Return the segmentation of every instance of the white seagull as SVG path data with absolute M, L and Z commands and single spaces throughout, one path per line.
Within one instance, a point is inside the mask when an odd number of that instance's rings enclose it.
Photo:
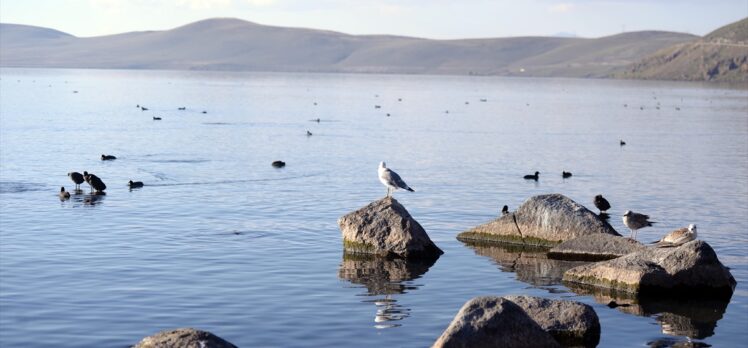
M 682 228 L 672 231 L 666 235 L 661 239 L 653 244 L 660 247 L 673 246 L 677 246 L 696 239 L 697 237 L 697 229 L 695 224 L 691 224 L 686 228 Z
M 378 170 L 378 174 L 380 182 L 387 187 L 387 194 L 386 198 L 390 196 L 390 189 L 393 192 L 398 189 L 404 189 L 411 192 L 415 191 L 407 185 L 401 178 L 397 173 L 387 168 L 385 162 L 380 162 Z

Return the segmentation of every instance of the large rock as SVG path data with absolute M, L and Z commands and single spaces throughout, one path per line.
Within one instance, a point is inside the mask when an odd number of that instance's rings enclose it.
M 606 260 L 620 257 L 645 248 L 644 245 L 632 239 L 603 233 L 595 234 L 585 235 L 566 241 L 550 249 L 548 253 L 549 257 L 555 259 L 592 261 Z
M 463 241 L 467 240 L 544 246 L 554 246 L 560 243 L 583 235 L 596 234 L 600 233 L 620 236 L 610 225 L 596 214 L 570 199 L 560 194 L 547 194 L 532 197 L 523 203 L 516 212 L 504 215 L 491 222 L 479 226 L 459 234 L 457 238 Z
M 565 346 L 574 346 L 595 347 L 599 342 L 601 329 L 598 316 L 591 306 L 579 302 L 564 300 L 555 300 L 529 296 L 504 296 L 504 298 L 518 305 L 544 330 L 553 336 L 557 341 Z
M 199 330 L 191 328 L 180 328 L 178 329 L 162 331 L 150 336 L 144 338 L 133 348 L 237 348 L 236 346 L 209 332 Z
M 736 284 L 735 280 L 727 268 L 720 263 L 714 250 L 704 241 L 695 240 L 674 248 L 657 248 L 651 247 L 611 260 L 598 262 L 573 268 L 565 272 L 563 278 L 565 282 L 578 283 L 637 294 L 644 293 L 669 293 L 703 295 L 731 296 Z
M 356 211 L 343 216 L 337 221 L 342 233 L 345 252 L 377 255 L 388 257 L 415 258 L 435 258 L 444 253 L 431 240 L 425 231 L 420 225 L 397 200 L 391 197 L 387 197 L 370 204 Z
M 559 343 L 548 333 L 541 328 L 520 306 L 506 299 L 499 297 L 486 296 L 474 298 L 464 304 L 451 323 L 434 344 L 434 348 L 447 347 L 461 347 L 470 348 L 493 347 L 560 347 Z

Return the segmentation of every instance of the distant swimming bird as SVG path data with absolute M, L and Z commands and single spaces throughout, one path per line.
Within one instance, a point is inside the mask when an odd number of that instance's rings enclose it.
M 638 213 L 627 210 L 624 214 L 622 218 L 624 223 L 631 231 L 633 239 L 636 239 L 637 230 L 646 227 L 651 226 L 655 223 L 648 220 L 650 216 Z
M 64 187 L 61 187 L 60 191 L 59 196 L 61 200 L 68 199 L 70 198 L 70 193 L 66 191 Z
M 535 175 L 526 175 L 525 174 L 524 179 L 533 180 L 537 181 L 539 178 L 539 172 L 537 171 L 533 174 Z
M 178 107 L 178 110 L 186 110 L 186 107 Z
M 602 214 L 606 211 L 611 207 L 609 203 L 603 196 L 599 194 L 594 197 L 594 205 L 600 210 L 600 214 Z
M 315 121 L 318 123 L 321 121 L 320 118 L 317 118 Z
M 374 105 L 375 109 L 379 109 L 382 107 L 379 105 L 375 105 L 375 107 Z
M 508 207 L 509 206 L 505 205 L 503 206 L 501 211 L 502 215 L 507 215 L 509 212 Z
M 313 135 L 308 129 L 306 132 L 307 137 L 308 136 L 312 136 Z
M 387 113 L 386 116 L 389 117 L 392 115 L 389 113 Z
M 134 182 L 131 179 L 128 183 L 128 186 L 131 188 L 139 188 L 144 186 L 143 182 L 138 181 Z
M 140 107 L 142 111 L 146 111 L 149 110 L 149 109 L 143 106 Z
M 77 172 L 70 172 L 66 174 L 70 177 L 70 178 L 76 185 L 76 191 L 81 189 L 80 188 L 80 184 L 81 184 L 85 181 L 83 175 Z
M 626 143 L 624 140 L 620 140 L 619 144 L 621 145 L 619 146 L 623 146 L 627 144 Z
M 402 98 L 398 98 L 398 101 L 401 102 L 402 100 Z
M 682 228 L 672 231 L 666 235 L 658 241 L 653 243 L 656 246 L 660 247 L 673 246 L 677 246 L 696 239 L 697 237 L 697 229 L 695 224 L 691 224 L 686 228 Z
M 278 168 L 284 167 L 287 164 L 284 162 L 279 160 L 277 161 L 272 162 L 272 166 Z
M 115 160 L 116 158 L 116 157 L 112 155 L 107 155 L 103 154 L 101 155 L 101 159 L 102 161 L 111 160 Z
M 203 110 L 202 113 L 203 114 L 207 114 L 207 111 Z
M 160 117 L 155 116 L 154 115 L 153 120 L 162 120 L 162 118 Z
M 564 171 L 562 171 L 562 177 L 564 178 L 568 178 L 572 176 L 572 173 Z
M 465 105 L 469 105 L 469 102 L 467 101 L 465 101 Z
M 487 102 L 487 99 L 485 98 L 481 98 L 480 101 L 483 102 Z
M 387 195 L 386 197 L 390 196 L 390 189 L 393 192 L 398 189 L 404 189 L 411 192 L 415 191 L 407 185 L 396 172 L 393 171 L 386 167 L 386 162 L 380 162 L 378 169 L 378 174 L 380 182 L 387 187 Z

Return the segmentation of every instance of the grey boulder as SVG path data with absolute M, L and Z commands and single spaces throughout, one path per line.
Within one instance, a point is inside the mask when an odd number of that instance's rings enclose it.
M 526 296 L 504 296 L 504 298 L 520 306 L 540 327 L 551 335 L 557 341 L 565 346 L 574 346 L 595 347 L 599 342 L 601 329 L 598 316 L 591 306 L 579 302 L 564 300 L 555 300 L 538 297 Z
M 486 296 L 473 298 L 463 305 L 451 323 L 434 344 L 434 348 L 449 347 L 472 348 L 495 347 L 561 347 L 551 335 L 545 331 L 518 305 L 506 299 L 499 297 Z
M 610 234 L 601 233 L 595 234 L 584 235 L 564 242 L 550 249 L 548 253 L 549 257 L 555 259 L 592 261 L 607 260 L 623 256 L 633 252 L 642 250 L 646 247 L 637 241 L 627 238 Z
M 345 253 L 378 255 L 385 257 L 418 258 L 438 258 L 443 252 L 431 240 L 423 228 L 398 201 L 391 197 L 387 197 L 373 202 L 358 210 L 345 215 L 337 220 L 342 233 Z
M 209 332 L 190 328 L 178 328 L 178 329 L 162 331 L 150 336 L 144 338 L 133 348 L 236 348 L 236 346 Z
M 554 246 L 560 243 L 583 235 L 596 234 L 602 234 L 619 235 L 610 225 L 596 214 L 562 194 L 546 194 L 531 197 L 520 206 L 516 212 L 504 215 L 492 221 L 459 234 L 458 239 L 465 241 L 479 241 L 544 246 Z
M 572 268 L 564 273 L 563 281 L 611 289 L 637 294 L 644 293 L 659 293 L 705 295 L 730 297 L 736 285 L 736 281 L 727 268 L 720 263 L 714 250 L 704 241 L 695 240 L 674 248 L 658 248 L 650 247 L 615 259 L 593 263 Z

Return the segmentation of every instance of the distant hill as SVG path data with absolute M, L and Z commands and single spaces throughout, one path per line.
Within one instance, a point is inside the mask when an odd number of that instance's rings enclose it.
M 655 31 L 633 32 L 594 39 L 553 37 L 520 37 L 483 39 L 439 40 L 383 35 L 349 35 L 332 31 L 266 26 L 237 19 L 220 18 L 200 21 L 166 31 L 134 32 L 97 37 L 81 38 L 50 29 L 22 25 L 0 24 L 0 66 L 19 67 L 208 70 L 338 72 L 428 74 L 456 74 L 583 77 L 605 77 L 623 70 L 635 62 L 665 47 L 692 41 L 698 37 L 689 34 Z
M 690 42 L 677 44 L 663 49 L 629 67 L 626 71 L 616 74 L 616 77 L 644 79 L 707 81 L 736 82 L 748 82 L 748 18 L 747 18 L 718 29 L 700 39 Z

